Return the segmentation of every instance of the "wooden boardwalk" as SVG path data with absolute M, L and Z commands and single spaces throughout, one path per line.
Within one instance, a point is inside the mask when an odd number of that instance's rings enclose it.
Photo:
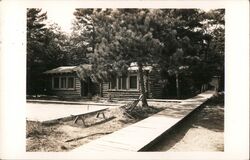
M 159 137 L 162 135 L 188 115 L 202 104 L 208 99 L 212 97 L 213 93 L 212 91 L 207 91 L 195 97 L 181 102 L 181 103 L 173 105 L 171 108 L 168 108 L 150 117 L 129 126 L 115 132 L 111 134 L 107 135 L 83 145 L 71 151 L 73 152 L 98 152 L 102 151 L 111 152 L 136 152 L 145 150 L 151 144 Z

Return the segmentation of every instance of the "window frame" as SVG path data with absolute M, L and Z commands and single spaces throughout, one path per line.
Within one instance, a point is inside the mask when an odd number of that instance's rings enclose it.
M 112 80 L 109 81 L 109 83 L 108 90 L 112 91 L 117 90 L 117 77 L 113 77 Z M 114 88 L 111 87 L 113 87 L 112 83 L 114 82 Z
M 60 77 L 61 81 L 60 82 L 60 88 L 63 89 L 67 89 L 67 77 Z M 65 80 L 65 81 L 64 82 L 64 80 Z
M 75 82 L 76 84 L 75 80 L 76 81 L 74 76 L 55 76 L 53 77 L 52 78 L 52 90 L 75 90 Z M 69 78 L 73 78 L 73 88 L 69 88 L 68 85 L 68 80 Z M 58 88 L 55 88 L 54 84 L 55 78 L 58 78 L 59 80 L 59 84 Z M 65 87 L 62 87 L 62 79 L 65 78 L 65 84 L 66 82 Z
M 127 76 L 118 76 L 117 79 L 117 86 L 118 86 L 117 90 L 121 91 L 126 90 L 128 89 L 127 84 L 127 78 L 128 80 Z M 123 88 L 123 85 L 125 79 L 125 88 Z
M 137 91 L 139 90 L 139 86 L 138 73 L 132 73 L 134 74 L 129 73 L 128 75 L 124 77 L 125 76 L 116 76 L 115 79 L 115 86 L 116 84 L 115 88 L 111 88 L 112 84 L 112 83 L 110 80 L 108 84 L 109 84 L 108 90 L 111 91 Z M 136 88 L 130 88 L 130 77 L 133 77 L 131 76 L 136 76 Z M 126 83 L 124 84 L 126 84 L 126 88 L 123 88 L 123 82 L 125 78 Z M 120 89 L 119 87 L 120 85 Z
M 139 85 L 138 74 L 129 74 L 128 79 L 128 89 L 131 90 L 137 90 L 135 91 L 139 90 Z M 136 88 L 130 88 L 130 77 L 133 77 L 136 76 Z
M 58 77 L 54 77 L 52 79 L 52 88 L 55 89 L 59 89 L 60 87 L 60 78 Z M 55 79 L 57 78 L 58 79 L 58 83 L 56 88 L 55 86 Z
M 75 78 L 74 77 L 67 77 L 67 89 L 74 89 L 75 87 Z M 72 80 L 72 87 L 69 87 L 69 79 L 72 78 L 73 82 Z

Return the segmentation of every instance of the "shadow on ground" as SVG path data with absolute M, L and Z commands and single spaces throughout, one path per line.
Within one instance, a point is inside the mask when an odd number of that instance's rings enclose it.
M 161 151 L 163 147 L 165 152 L 166 151 L 173 147 L 177 143 L 182 140 L 187 133 L 190 129 L 199 128 L 204 128 L 214 132 L 224 132 L 224 96 L 220 95 L 222 96 L 216 97 L 214 97 L 206 102 L 201 107 L 197 109 L 175 126 L 167 133 L 160 137 L 158 143 L 152 145 L 148 151 Z M 176 109 L 172 108 L 168 110 L 165 111 L 169 111 L 169 115 L 180 116 L 181 113 Z M 223 151 L 224 149 L 224 144 L 218 144 L 217 146 L 216 144 L 217 151 Z

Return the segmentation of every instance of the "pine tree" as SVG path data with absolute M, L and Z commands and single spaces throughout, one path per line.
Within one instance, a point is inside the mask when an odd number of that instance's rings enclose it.
M 42 9 L 33 8 L 29 8 L 31 9 L 27 9 L 27 94 L 36 94 L 43 93 L 43 89 L 46 87 L 43 77 L 43 72 L 49 69 L 64 65 L 67 65 L 67 53 L 69 52 L 68 45 L 69 45 L 68 41 L 68 37 L 63 33 L 58 25 L 54 23 L 49 25 L 46 21 L 47 17 L 47 12 L 42 13 Z
M 37 93 L 39 89 L 39 72 L 41 67 L 43 52 L 45 33 L 46 30 L 44 21 L 47 19 L 47 13 L 42 13 L 41 9 L 34 8 L 30 8 L 28 9 L 27 10 L 27 94 L 37 94 Z
M 214 20 L 214 15 L 219 15 L 220 19 L 224 17 L 222 12 L 217 11 L 211 14 L 207 14 L 201 10 L 193 9 L 77 9 L 75 13 L 76 19 L 75 28 L 78 33 L 79 43 L 85 43 L 81 48 L 82 54 L 86 54 L 87 63 L 92 64 L 93 74 L 99 80 L 109 79 L 113 75 L 121 75 L 126 74 L 127 69 L 132 62 L 136 62 L 139 68 L 140 86 L 141 91 L 145 98 L 143 101 L 143 106 L 147 106 L 144 82 L 144 77 L 143 66 L 152 65 L 156 65 L 160 66 L 160 70 L 166 75 L 173 73 L 176 77 L 177 97 L 181 97 L 181 83 L 178 79 L 183 79 L 184 75 L 188 75 L 192 83 L 198 88 L 209 81 L 213 74 L 207 60 L 211 61 L 212 52 L 218 52 L 222 53 L 224 40 L 223 33 L 223 28 L 219 27 L 211 33 L 207 32 L 210 29 L 205 22 L 215 25 L 223 23 L 223 20 Z M 203 72 L 200 72 L 195 68 L 201 68 Z M 216 40 L 216 34 L 221 36 Z M 217 41 L 220 42 L 218 46 Z
M 127 72 L 127 70 L 131 63 L 135 62 L 138 66 L 141 93 L 143 93 L 142 106 L 148 106 L 146 98 L 147 98 L 145 89 L 144 78 L 144 74 L 143 67 L 149 65 L 153 65 L 155 61 L 153 60 L 156 58 L 162 47 L 162 43 L 157 39 L 153 37 L 152 30 L 149 23 L 153 16 L 150 10 L 144 9 L 119 9 L 112 12 L 112 16 L 117 18 L 112 21 L 112 31 L 108 37 L 103 36 L 102 40 L 96 47 L 94 55 L 97 61 L 103 61 L 100 63 L 95 63 L 99 69 L 98 64 L 102 64 L 106 63 L 105 67 L 108 71 L 118 73 L 119 76 Z M 105 31 L 108 28 L 104 27 Z

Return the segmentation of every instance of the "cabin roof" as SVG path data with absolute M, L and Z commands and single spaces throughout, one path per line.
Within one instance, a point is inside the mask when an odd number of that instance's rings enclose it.
M 138 69 L 138 66 L 130 66 L 128 69 L 128 71 L 138 71 L 139 67 Z M 151 71 L 153 67 L 151 66 L 144 66 L 143 68 L 144 72 L 146 70 L 147 71 Z
M 44 72 L 44 74 L 58 74 L 67 73 L 71 73 L 76 72 L 78 68 L 81 68 L 85 70 L 90 70 L 92 69 L 92 65 L 88 64 L 81 64 L 83 65 L 75 66 L 63 66 L 52 69 Z
M 90 64 L 82 64 L 78 66 L 74 69 L 81 68 L 87 70 L 92 70 L 92 65 Z
M 50 74 L 65 73 L 70 73 L 75 72 L 75 70 L 77 66 L 60 66 L 62 67 L 58 67 L 51 70 L 45 71 L 44 74 Z
M 92 69 L 92 65 L 88 64 L 81 64 L 83 65 L 75 66 L 63 66 L 52 69 L 44 72 L 44 74 L 55 74 L 70 73 L 76 72 L 78 68 L 81 68 L 85 70 L 90 70 Z M 129 66 L 128 71 L 138 71 L 138 67 L 136 63 L 131 63 L 130 68 Z M 144 65 L 143 70 L 152 71 L 153 66 L 145 66 Z
M 139 69 L 139 68 L 136 62 L 132 62 L 130 65 L 130 67 L 128 67 L 128 71 L 138 71 Z M 148 65 L 147 66 L 143 66 L 143 68 L 141 68 L 145 71 L 147 71 L 151 72 L 153 68 L 152 66 Z

